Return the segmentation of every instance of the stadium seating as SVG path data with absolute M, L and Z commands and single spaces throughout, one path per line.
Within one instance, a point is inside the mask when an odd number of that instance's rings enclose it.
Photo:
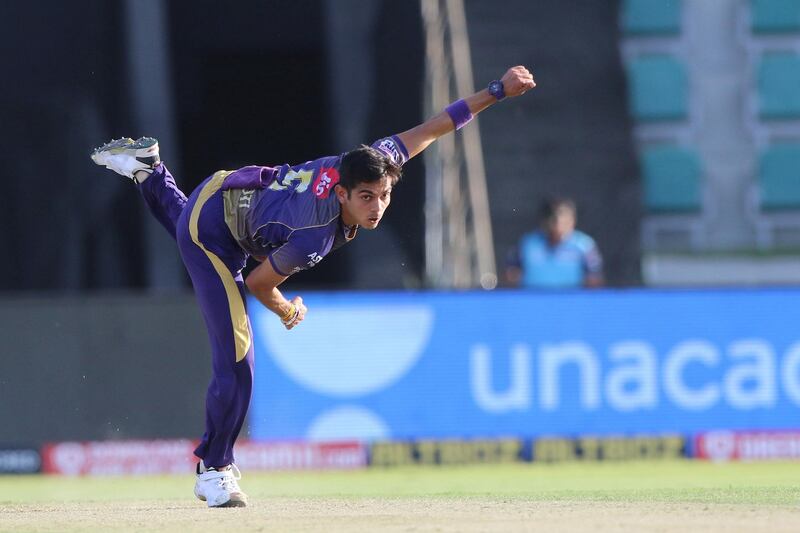
M 680 33 L 681 0 L 624 0 L 622 7 L 622 29 L 626 34 L 642 36 L 653 35 L 667 35 Z
M 752 213 L 755 218 L 757 244 L 760 249 L 771 249 L 785 247 L 797 248 L 800 244 L 800 142 L 789 142 L 783 141 L 769 145 L 762 150 L 759 156 L 757 174 L 751 196 Z
M 686 118 L 688 113 L 688 83 L 686 70 L 683 64 L 670 55 L 664 54 L 643 55 L 633 60 L 628 64 L 628 74 L 631 114 L 638 121 L 653 121 L 678 120 Z
M 751 30 L 757 34 L 764 34 L 794 32 L 800 31 L 800 3 L 796 0 L 751 0 Z
M 749 30 L 744 39 L 754 78 L 751 112 L 749 122 L 757 152 L 757 163 L 748 196 L 749 211 L 755 226 L 757 247 L 765 250 L 785 248 L 797 249 L 800 245 L 800 157 L 800 5 L 797 0 L 749 0 Z
M 623 0 L 621 4 L 620 24 L 623 35 L 621 46 L 623 61 L 627 74 L 629 112 L 633 122 L 633 131 L 640 154 L 643 217 L 642 222 L 643 248 L 651 250 L 665 249 L 674 250 L 698 249 L 703 246 L 705 213 L 701 183 L 700 161 L 697 155 L 678 146 L 689 146 L 692 141 L 694 108 L 691 104 L 688 70 L 686 66 L 686 42 L 682 24 L 686 2 L 682 0 Z
M 791 209 L 800 209 L 800 144 L 792 143 L 773 144 L 762 152 L 759 162 L 758 187 L 759 191 L 759 206 L 762 211 L 771 211 Z
M 641 158 L 643 182 L 644 204 L 649 213 L 678 213 L 697 212 L 702 209 L 701 179 L 701 164 L 698 154 L 685 148 L 670 145 L 645 148 Z
M 650 250 L 703 249 L 709 239 L 724 239 L 744 243 L 748 224 L 755 230 L 755 245 L 761 249 L 800 247 L 800 0 L 740 0 L 723 3 L 677 0 L 621 0 L 622 57 L 628 74 L 629 107 L 641 161 L 643 220 L 643 246 Z M 681 22 L 690 20 L 696 28 L 709 26 L 709 34 L 690 34 Z M 720 46 L 725 41 L 725 54 L 695 54 L 702 47 Z M 748 221 L 742 222 L 741 211 L 721 202 L 736 202 L 743 198 Z M 702 160 L 694 147 L 705 144 L 712 147 Z M 739 147 L 735 153 L 718 150 L 720 144 Z M 745 126 L 741 131 L 732 126 L 741 115 Z M 733 238 L 728 226 L 743 230 Z M 739 85 L 730 85 L 733 79 L 744 81 Z
M 699 155 L 690 149 L 672 144 L 660 144 L 643 147 L 640 159 L 642 180 L 643 204 L 647 216 L 643 220 L 642 232 L 645 248 L 678 249 L 703 249 L 705 236 L 705 225 L 709 206 L 704 205 L 702 179 L 703 171 Z
M 760 117 L 766 119 L 791 119 L 800 118 L 800 55 L 790 52 L 773 52 L 764 54 L 761 58 L 757 75 L 759 110 Z

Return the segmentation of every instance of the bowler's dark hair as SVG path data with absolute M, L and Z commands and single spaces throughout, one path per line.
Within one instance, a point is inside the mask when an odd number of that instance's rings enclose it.
M 389 176 L 393 187 L 400 179 L 402 171 L 401 166 L 396 163 L 388 156 L 376 148 L 364 145 L 343 155 L 339 171 L 340 177 L 339 184 L 345 188 L 349 193 L 360 183 L 375 183 L 384 177 Z

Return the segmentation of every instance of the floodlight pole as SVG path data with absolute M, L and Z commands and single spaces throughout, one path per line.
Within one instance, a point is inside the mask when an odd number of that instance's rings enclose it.
M 167 26 L 166 3 L 162 0 L 125 0 L 124 5 L 128 68 L 128 82 L 132 124 L 135 131 L 132 136 L 148 135 L 159 138 L 162 159 L 169 160 L 170 169 L 176 176 L 180 176 L 172 94 L 172 83 L 167 36 Z M 147 255 L 146 272 L 146 285 L 152 289 L 170 289 L 182 287 L 184 278 L 183 271 L 175 243 L 155 219 L 148 214 L 144 223 L 145 243 Z

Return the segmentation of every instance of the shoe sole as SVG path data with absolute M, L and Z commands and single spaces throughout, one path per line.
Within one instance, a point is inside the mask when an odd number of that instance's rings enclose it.
M 125 154 L 140 159 L 146 159 L 154 156 L 158 151 L 158 142 L 155 138 L 149 137 L 143 137 L 135 141 L 129 138 L 124 138 L 111 141 L 93 150 L 91 154 L 92 160 L 98 164 L 104 164 L 105 157 L 113 155 Z
M 247 503 L 246 501 L 234 499 L 233 498 L 222 504 L 215 506 L 208 506 L 211 508 L 237 508 L 246 507 Z M 199 496 L 196 497 L 200 500 L 205 502 L 207 498 Z
M 121 138 L 112 140 L 92 150 L 92 153 L 96 153 L 109 150 L 128 147 L 134 144 L 135 142 L 133 139 L 125 137 Z
M 239 499 L 232 498 L 225 503 L 215 506 L 208 506 L 211 508 L 224 508 L 243 507 L 247 507 L 247 501 Z M 207 501 L 205 497 L 199 494 L 195 493 L 195 496 L 200 500 L 204 502 Z
M 158 151 L 159 152 L 158 142 L 155 138 L 149 137 L 143 137 L 135 140 L 128 138 L 123 138 L 111 141 L 93 150 L 90 156 L 93 162 L 100 166 L 108 166 L 108 157 L 123 154 L 133 157 L 138 161 L 153 168 L 159 161 Z
M 231 499 L 227 502 L 218 506 L 214 506 L 213 508 L 242 508 L 247 506 L 247 503 L 244 501 Z

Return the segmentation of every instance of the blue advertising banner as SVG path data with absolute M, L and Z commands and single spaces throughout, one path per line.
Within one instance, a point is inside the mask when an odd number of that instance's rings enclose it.
M 255 334 L 256 374 L 249 437 L 259 439 L 356 439 L 369 440 L 463 437 L 492 437 L 689 432 L 717 428 L 750 430 L 800 428 L 800 329 L 794 324 L 795 311 L 800 305 L 800 290 L 663 291 L 637 290 L 544 293 L 515 291 L 432 293 L 315 293 L 303 295 L 310 311 L 302 326 L 287 332 L 276 317 L 253 300 L 249 307 Z

